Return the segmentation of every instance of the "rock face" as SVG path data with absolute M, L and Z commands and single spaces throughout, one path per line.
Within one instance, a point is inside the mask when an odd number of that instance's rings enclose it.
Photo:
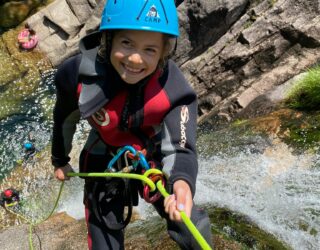
M 320 54 L 320 39 L 319 34 L 320 24 L 319 11 L 319 1 L 307 1 L 281 0 L 277 1 L 243 1 L 243 5 L 235 8 L 239 12 L 227 9 L 227 14 L 222 15 L 223 8 L 216 9 L 216 16 L 222 16 L 226 22 L 233 25 L 218 39 L 213 39 L 212 44 L 208 44 L 204 52 L 200 45 L 192 49 L 191 57 L 181 65 L 185 74 L 199 95 L 199 123 L 208 121 L 213 124 L 228 122 L 241 115 L 241 111 L 257 98 L 262 96 L 276 86 L 282 84 L 293 76 L 319 62 Z M 208 1 L 188 1 L 195 4 L 187 4 L 190 24 L 195 25 L 191 20 L 198 20 L 199 27 L 205 26 L 207 22 L 203 15 L 208 9 Z M 238 12 L 238 20 L 232 24 L 226 18 L 230 14 L 233 18 Z M 206 37 L 206 28 L 200 28 L 198 37 Z M 218 26 L 219 21 L 211 26 Z
M 30 27 L 36 31 L 39 40 L 38 47 L 41 51 L 45 52 L 47 56 L 55 67 L 58 65 L 65 59 L 79 52 L 78 45 L 80 38 L 93 31 L 97 30 L 99 23 L 105 0 L 57 0 L 26 20 Z
M 236 1 L 228 0 L 215 1 L 207 0 L 186 0 L 179 7 L 180 29 L 181 34 L 175 59 L 198 94 L 199 100 L 199 123 L 207 123 L 215 125 L 227 122 L 241 116 L 241 111 L 257 98 L 264 99 L 267 104 L 270 100 L 263 95 L 276 86 L 280 85 L 319 61 L 320 55 L 320 5 L 319 1 L 280 0 L 276 1 L 265 0 L 261 1 L 245 0 Z M 55 0 L 54 2 L 25 21 L 37 32 L 39 39 L 38 48 L 45 53 L 54 66 L 58 66 L 62 61 L 78 52 L 78 42 L 82 37 L 98 28 L 105 0 Z
M 31 242 L 34 249 L 81 249 L 87 249 L 86 234 L 86 225 L 84 220 L 78 221 L 64 213 L 57 213 L 45 222 L 37 226 L 33 227 L 32 241 Z M 4 231 L 0 232 L 1 236 L 0 243 L 3 249 L 9 250 L 12 249 L 29 249 L 30 240 L 29 242 L 27 237 L 30 237 L 30 233 L 28 225 L 21 225 L 19 226 L 11 227 Z M 66 240 L 65 235 L 68 235 L 68 240 Z M 14 240 L 12 239 L 12 235 L 14 235 Z
M 17 26 L 29 16 L 33 13 L 35 13 L 38 7 L 39 7 L 46 4 L 53 0 L 25 0 L 21 1 L 11 0 L 1 0 L 0 3 L 0 11 L 1 15 L 0 22 L 0 29 L 3 28 L 11 28 Z
M 208 0 L 186 0 L 179 8 L 180 28 L 180 37 L 175 60 L 179 65 L 197 93 L 199 98 L 199 123 L 217 126 L 241 117 L 250 117 L 271 111 L 274 107 L 274 101 L 268 93 L 274 93 L 291 78 L 320 61 L 320 0 L 315 1 L 289 0 L 222 0 L 218 1 Z M 85 35 L 93 31 L 97 30 L 105 0 L 55 0 L 53 3 L 30 17 L 26 21 L 36 32 L 39 38 L 38 49 L 45 54 L 54 67 L 58 66 L 62 61 L 78 52 L 78 42 Z M 66 232 L 64 224 L 58 219 L 55 233 L 57 237 L 54 238 L 56 249 L 82 249 L 86 248 L 86 242 L 83 236 L 86 230 L 84 222 L 69 221 L 66 217 L 67 222 L 72 226 L 70 238 L 75 240 L 73 248 L 63 238 Z M 14 228 L 1 232 L 0 245 L 9 247 L 3 249 L 17 249 L 10 240 L 10 236 L 20 234 L 21 238 L 13 242 L 17 244 L 23 242 L 26 250 L 28 244 L 25 237 L 28 233 L 26 225 L 18 229 Z M 50 242 L 53 228 L 50 223 L 37 227 L 45 242 Z M 14 51 L 16 33 L 9 41 L 8 35 L 3 35 L 2 39 L 10 42 L 3 45 L 11 56 L 18 54 Z M 278 126 L 271 126 L 270 130 L 278 131 Z M 10 84 L 12 79 L 5 79 L 4 84 Z M 34 241 L 38 245 L 35 234 Z

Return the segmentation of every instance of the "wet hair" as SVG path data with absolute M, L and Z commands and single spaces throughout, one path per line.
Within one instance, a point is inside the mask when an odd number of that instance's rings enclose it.
M 158 64 L 158 69 L 163 69 L 167 63 L 167 62 L 175 53 L 177 46 L 177 38 L 175 37 L 164 34 L 163 36 L 164 38 L 164 50 Z
M 110 57 L 112 44 L 112 40 L 116 30 L 112 30 L 112 31 L 108 30 L 110 31 L 106 31 L 102 32 L 100 44 L 98 51 L 99 60 L 106 63 L 110 64 Z M 176 50 L 177 40 L 175 37 L 164 34 L 163 33 L 164 45 L 164 49 L 159 61 L 157 69 L 161 69 L 160 70 L 164 69 L 165 65 L 166 65 L 168 60 L 173 56 Z
M 98 57 L 99 61 L 107 63 L 110 63 L 110 56 L 112 43 L 113 31 L 103 31 L 101 35 L 100 45 L 98 49 Z

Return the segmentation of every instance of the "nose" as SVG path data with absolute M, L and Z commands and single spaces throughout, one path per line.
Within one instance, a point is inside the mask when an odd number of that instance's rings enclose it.
M 128 58 L 129 61 L 136 64 L 139 64 L 143 62 L 141 55 L 139 53 L 135 52 L 136 53 L 132 53 Z

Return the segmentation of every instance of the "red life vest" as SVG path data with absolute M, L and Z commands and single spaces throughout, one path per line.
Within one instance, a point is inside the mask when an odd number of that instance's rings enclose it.
M 128 116 L 128 130 L 125 131 L 120 128 L 121 115 L 126 104 L 126 100 L 129 94 L 127 88 L 121 91 L 113 98 L 89 118 L 88 119 L 89 123 L 98 131 L 103 141 L 108 145 L 120 147 L 127 145 L 135 145 L 144 148 L 145 144 L 139 135 L 131 130 L 132 126 L 132 116 Z M 138 129 L 148 138 L 152 138 L 156 133 L 155 128 L 161 124 L 170 107 L 170 103 L 166 93 L 158 81 L 161 72 L 156 72 L 149 80 L 146 84 L 143 91 L 143 107 L 142 122 Z M 77 92 L 81 91 L 81 84 Z

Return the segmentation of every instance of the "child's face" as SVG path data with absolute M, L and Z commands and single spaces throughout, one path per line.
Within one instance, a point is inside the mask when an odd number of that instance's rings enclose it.
M 112 46 L 110 60 L 113 66 L 125 82 L 129 84 L 135 84 L 147 76 L 154 72 L 162 55 L 164 48 L 164 39 L 163 34 L 157 32 L 153 32 L 133 30 L 122 30 L 115 33 L 112 42 Z

